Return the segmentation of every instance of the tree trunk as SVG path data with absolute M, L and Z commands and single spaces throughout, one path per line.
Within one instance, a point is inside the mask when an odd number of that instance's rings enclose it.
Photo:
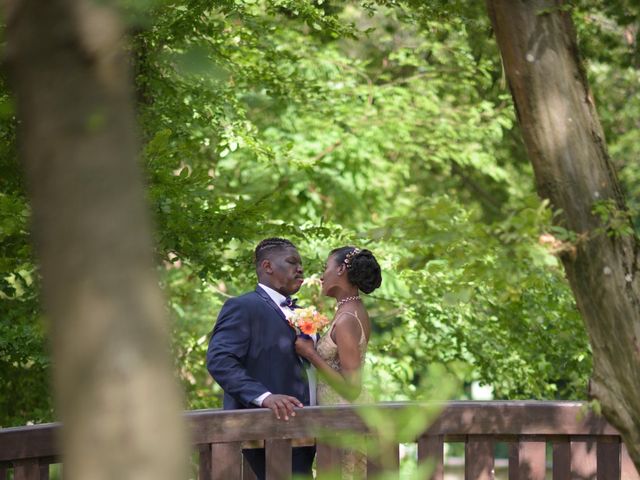
M 122 43 L 122 29 L 114 10 L 105 3 L 86 0 L 21 0 L 2 3 L 6 25 L 6 65 L 17 102 L 17 114 L 20 121 L 20 153 L 25 169 L 31 199 L 34 237 L 42 272 L 44 303 L 51 321 L 55 388 L 60 418 L 64 422 L 63 439 L 66 479 L 185 479 L 187 454 L 185 429 L 181 417 L 181 396 L 171 370 L 166 315 L 153 267 L 151 235 L 140 169 L 136 159 L 138 147 L 129 67 Z
M 554 209 L 562 209 L 557 222 L 578 236 L 561 256 L 565 270 L 589 335 L 594 365 L 590 393 L 600 401 L 604 415 L 620 432 L 636 465 L 640 467 L 640 287 L 638 279 L 638 240 L 633 234 L 607 231 L 607 225 L 593 213 L 594 206 L 607 202 L 626 228 L 631 226 L 615 171 L 608 155 L 603 133 L 579 56 L 576 36 L 571 18 L 562 1 L 542 0 L 486 0 L 528 153 L 534 168 L 538 193 L 550 201 Z

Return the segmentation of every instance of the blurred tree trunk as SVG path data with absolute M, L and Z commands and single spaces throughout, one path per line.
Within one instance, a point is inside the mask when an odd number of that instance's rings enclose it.
M 534 168 L 538 192 L 542 197 L 550 200 L 554 210 L 561 209 L 558 224 L 578 234 L 576 241 L 566 245 L 561 257 L 579 309 L 585 321 L 593 352 L 594 368 L 590 393 L 600 401 L 604 415 L 621 433 L 636 466 L 640 468 L 640 286 L 638 278 L 638 239 L 628 231 L 631 224 L 613 165 L 609 158 L 603 133 L 579 56 L 576 35 L 570 15 L 562 1 L 542 0 L 486 0 L 528 153 Z M 594 205 L 607 205 L 619 224 L 617 233 L 603 231 L 610 227 L 593 213 Z
M 33 231 L 43 279 L 44 303 L 51 321 L 55 387 L 60 418 L 64 423 L 65 479 L 185 479 L 187 454 L 185 433 L 181 415 L 181 397 L 172 373 L 169 354 L 168 325 L 153 265 L 151 234 L 140 169 L 137 162 L 138 144 L 129 67 L 123 44 L 123 31 L 115 11 L 105 3 L 79 0 L 15 0 L 2 3 L 6 26 L 6 66 L 17 101 L 17 113 L 20 123 L 20 153 L 25 170 L 33 213 Z

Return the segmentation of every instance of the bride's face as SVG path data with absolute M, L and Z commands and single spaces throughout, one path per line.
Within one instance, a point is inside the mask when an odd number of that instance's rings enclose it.
M 335 296 L 336 290 L 339 285 L 341 278 L 344 273 L 344 263 L 338 263 L 334 255 L 332 255 L 327 259 L 324 271 L 321 277 L 322 289 L 322 294 L 326 296 Z

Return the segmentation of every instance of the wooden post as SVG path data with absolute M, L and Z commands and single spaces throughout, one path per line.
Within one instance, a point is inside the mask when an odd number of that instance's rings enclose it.
M 265 441 L 266 480 L 290 480 L 292 473 L 292 451 L 290 439 L 273 439 Z
M 494 442 L 492 438 L 488 436 L 478 435 L 468 435 L 465 445 L 465 480 L 494 480 Z
M 621 468 L 621 458 L 620 437 L 616 436 L 603 436 L 598 437 L 597 446 L 597 476 L 598 480 L 620 480 Z
M 22 460 L 14 462 L 14 480 L 40 480 L 40 465 L 38 459 L 29 459 L 27 460 Z
M 444 444 L 444 438 L 441 434 L 437 436 L 422 436 L 418 441 L 418 463 L 421 464 L 428 462 L 432 463 L 433 469 L 428 480 L 443 480 L 444 476 L 443 458 Z
M 211 450 L 211 444 L 198 445 L 199 459 L 199 465 L 198 480 L 212 480 Z
M 553 457 L 552 461 L 553 467 L 553 480 L 571 480 L 571 449 L 568 436 L 563 436 L 562 437 L 558 437 L 553 440 Z
M 233 442 L 229 443 L 211 444 L 211 458 L 212 480 L 241 480 L 242 476 L 243 455 L 241 449 L 241 442 Z
M 316 447 L 316 460 L 318 472 L 318 478 L 334 478 L 336 474 L 338 479 L 341 474 L 341 450 L 329 444 L 330 443 L 319 442 Z

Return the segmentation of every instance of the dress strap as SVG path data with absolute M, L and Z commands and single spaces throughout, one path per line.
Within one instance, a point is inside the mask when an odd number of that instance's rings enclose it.
M 330 334 L 332 333 L 335 326 L 335 320 L 337 320 L 340 316 L 345 315 L 349 315 L 356 318 L 361 329 L 361 341 L 363 336 L 366 339 L 365 331 L 361 321 L 357 313 L 353 313 L 346 311 L 344 311 L 339 314 L 334 321 L 334 324 L 331 329 Z

